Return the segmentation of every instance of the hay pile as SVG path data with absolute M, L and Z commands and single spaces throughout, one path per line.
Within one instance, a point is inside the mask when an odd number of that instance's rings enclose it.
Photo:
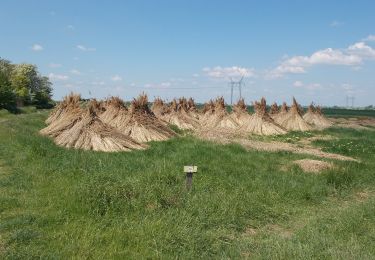
M 295 131 L 307 131 L 312 130 L 312 127 L 303 119 L 302 115 L 302 111 L 300 106 L 295 99 L 294 97 L 293 100 L 293 104 L 289 110 L 290 111 L 285 111 L 287 107 L 283 105 L 280 112 L 274 116 L 274 119 L 276 123 L 288 130 Z
M 162 118 L 169 123 L 175 125 L 179 128 L 181 129 L 185 129 L 194 130 L 200 127 L 200 123 L 196 117 L 197 116 L 194 110 L 195 108 L 195 104 L 191 104 L 189 105 L 188 101 L 183 97 L 178 100 L 174 99 L 170 104 L 168 108 L 166 114 L 165 112 Z
M 248 113 L 246 104 L 245 103 L 243 98 L 241 98 L 234 106 L 233 104 L 232 110 L 231 117 L 236 121 L 239 126 L 241 126 L 247 121 L 251 118 L 251 115 Z
M 128 110 L 125 105 L 123 101 L 118 97 L 112 97 L 108 99 L 104 102 L 105 111 L 99 115 L 100 119 L 105 123 L 108 124 L 113 127 L 117 128 L 121 128 L 124 122 L 127 120 L 128 116 Z
M 160 119 L 164 120 L 164 118 L 168 111 L 168 108 L 164 102 L 161 98 L 157 97 L 158 98 L 155 98 L 153 103 L 151 107 L 151 110 L 155 115 L 157 117 Z
M 256 134 L 261 135 L 278 135 L 287 133 L 286 129 L 285 129 L 276 123 L 274 121 L 267 112 L 266 107 L 266 101 L 263 97 L 260 102 L 254 102 L 254 107 L 255 113 L 250 116 L 247 120 L 243 121 L 240 129 L 240 132 Z
M 211 101 L 207 104 L 205 106 L 203 110 L 204 114 L 201 120 L 202 128 L 206 129 L 217 130 L 233 130 L 238 128 L 239 126 L 238 124 L 232 116 L 227 113 L 226 109 L 224 99 L 223 97 L 218 97 L 214 103 Z
M 271 117 L 274 115 L 275 115 L 279 113 L 279 109 L 277 103 L 275 102 L 271 105 L 270 110 L 270 112 L 269 113 Z
M 46 124 L 51 124 L 51 123 L 60 119 L 71 113 L 75 113 L 76 111 L 80 109 L 80 104 L 81 96 L 78 94 L 70 93 L 70 94 L 64 97 L 62 101 L 55 108 L 50 114 L 48 118 L 45 121 Z
M 94 104 L 89 104 L 88 108 L 84 111 L 78 112 L 69 117 L 63 118 L 55 122 L 51 123 L 51 125 L 41 130 L 40 132 L 53 138 L 56 144 L 64 147 L 88 150 L 111 152 L 120 151 L 129 151 L 133 149 L 145 149 L 147 146 L 138 143 L 130 137 L 120 133 L 112 127 L 102 122 L 98 117 L 95 111 L 96 109 Z
M 122 133 L 129 136 L 135 140 L 139 142 L 159 141 L 166 140 L 176 135 L 166 124 L 155 116 L 148 106 L 148 98 L 146 94 L 141 94 L 138 98 L 133 100 L 125 118 L 127 118 L 115 127 Z
M 220 137 L 232 138 L 249 134 L 269 135 L 284 134 L 289 130 L 307 131 L 313 127 L 320 129 L 331 126 L 331 122 L 323 116 L 319 107 L 310 106 L 306 114 L 302 117 L 302 108 L 293 97 L 293 106 L 289 110 L 285 101 L 279 110 L 276 103 L 272 104 L 269 115 L 266 108 L 266 101 L 263 97 L 260 102 L 254 102 L 255 113 L 249 114 L 244 99 L 240 99 L 233 107 L 233 111 L 229 114 L 226 109 L 223 97 L 218 98 L 205 104 L 201 113 L 197 109 L 194 100 L 184 98 L 174 99 L 168 106 L 160 98 L 156 98 L 150 110 L 147 95 L 143 94 L 133 100 L 129 109 L 119 97 L 112 97 L 104 101 L 91 100 L 88 105 L 81 101 L 80 95 L 71 93 L 52 111 L 46 122 L 49 125 L 40 131 L 41 134 L 54 138 L 55 143 L 61 146 L 72 148 L 110 152 L 117 151 L 126 151 L 146 148 L 145 142 L 165 140 L 177 135 L 167 124 L 173 124 L 182 129 L 194 130 L 198 136 L 216 139 Z
M 330 127 L 334 124 L 326 118 L 322 113 L 320 107 L 316 107 L 316 109 L 313 104 L 311 104 L 308 109 L 306 113 L 303 117 L 304 120 L 311 125 L 317 128 L 318 129 L 322 129 Z

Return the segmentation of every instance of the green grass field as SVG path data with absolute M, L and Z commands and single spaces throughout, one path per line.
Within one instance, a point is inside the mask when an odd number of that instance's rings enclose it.
M 256 258 L 263 259 L 375 259 L 375 131 L 363 131 L 344 129 L 330 129 L 323 132 L 313 132 L 308 135 L 325 134 L 340 138 L 336 140 L 314 142 L 326 151 L 347 155 L 360 159 L 362 163 L 334 161 L 336 168 L 317 174 L 304 173 L 299 167 L 291 165 L 293 160 L 312 157 L 282 152 L 274 153 L 247 151 L 238 145 L 220 145 L 198 140 L 188 135 L 163 142 L 152 143 L 149 150 L 126 153 L 109 153 L 69 150 L 55 146 L 51 140 L 38 134 L 49 111 L 30 110 L 16 116 L 0 110 L 0 258 L 18 259 L 31 258 L 56 259 L 82 258 L 101 259 L 173 259 L 177 258 L 186 259 Z M 185 177 L 182 171 L 183 165 L 197 164 L 199 171 L 194 178 L 193 188 L 189 193 L 185 189 Z

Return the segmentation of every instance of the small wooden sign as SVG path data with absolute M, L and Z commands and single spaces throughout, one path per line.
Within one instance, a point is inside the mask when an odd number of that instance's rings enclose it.
M 186 173 L 186 187 L 188 191 L 190 191 L 192 187 L 192 185 L 193 173 L 197 173 L 197 166 L 184 166 L 184 173 Z
M 184 166 L 184 173 L 197 173 L 197 166 Z

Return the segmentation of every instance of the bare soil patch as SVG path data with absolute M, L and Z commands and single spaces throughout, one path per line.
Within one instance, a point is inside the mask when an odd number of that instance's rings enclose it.
M 335 123 L 335 126 L 346 128 L 351 128 L 359 130 L 374 130 L 375 124 L 375 118 L 365 117 L 358 117 L 354 118 L 330 118 L 331 121 Z
M 312 155 L 318 157 L 346 161 L 355 161 L 360 162 L 356 159 L 348 156 L 325 152 L 318 148 L 306 147 L 300 147 L 294 144 L 274 141 L 272 142 L 266 142 L 254 140 L 242 139 L 237 139 L 233 141 L 240 144 L 247 149 L 253 149 L 261 151 L 275 152 L 282 151 L 290 152 L 300 154 L 305 154 Z
M 293 163 L 298 165 L 304 172 L 319 173 L 324 170 L 332 168 L 333 166 L 332 164 L 327 162 L 323 161 L 308 159 L 304 159 L 300 160 L 297 160 L 293 162 Z

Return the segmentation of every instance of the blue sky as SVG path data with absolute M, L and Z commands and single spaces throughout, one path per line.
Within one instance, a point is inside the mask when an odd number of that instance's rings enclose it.
M 36 64 L 42 74 L 49 76 L 54 85 L 54 98 L 58 99 L 72 91 L 81 93 L 85 97 L 103 98 L 114 94 L 129 100 L 144 90 L 151 98 L 158 96 L 167 99 L 182 96 L 191 96 L 200 102 L 223 95 L 229 103 L 230 96 L 229 78 L 237 79 L 244 74 L 245 82 L 243 93 L 247 104 L 263 96 L 270 102 L 289 101 L 293 95 L 303 104 L 308 104 L 312 101 L 322 105 L 345 105 L 346 96 L 355 96 L 355 105 L 375 104 L 375 1 L 239 1 L 167 0 L 107 1 L 36 1 L 2 0 L 0 6 L 0 16 L 2 20 L 0 47 L 0 56 L 16 63 L 25 62 Z

